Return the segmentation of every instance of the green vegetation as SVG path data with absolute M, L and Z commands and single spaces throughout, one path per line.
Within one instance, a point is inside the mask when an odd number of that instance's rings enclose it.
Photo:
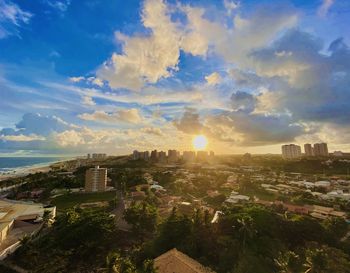
M 349 258 L 350 250 L 339 238 L 344 234 L 344 221 L 333 223 L 326 222 L 322 224 L 308 217 L 295 217 L 287 219 L 270 210 L 260 207 L 252 206 L 242 207 L 238 206 L 224 211 L 224 215 L 217 225 L 210 224 L 207 217 L 199 211 L 191 218 L 181 215 L 174 211 L 170 217 L 160 225 L 155 239 L 145 247 L 145 255 L 156 256 L 171 248 L 175 247 L 220 273 L 229 272 L 262 273 L 271 272 L 315 272 L 319 273 L 334 272 L 342 273 L 350 272 L 350 262 Z M 283 271 L 281 257 L 287 258 L 292 253 L 296 258 L 287 262 L 287 266 L 291 267 L 295 263 L 295 270 Z
M 156 207 L 146 202 L 134 204 L 124 211 L 124 217 L 127 222 L 132 225 L 134 235 L 138 237 L 148 235 L 153 233 L 156 227 L 157 221 L 157 211 Z
M 159 183 L 159 185 L 164 186 L 162 187 L 167 186 L 171 184 L 175 181 L 175 177 L 172 173 L 168 172 L 157 172 L 153 173 L 153 179 Z
M 66 272 L 91 272 L 142 273 L 153 273 L 152 264 L 150 260 L 143 261 L 138 264 L 135 260 L 125 254 L 123 250 L 130 246 L 126 236 L 119 231 L 116 227 L 114 218 L 105 212 L 87 210 L 73 209 L 66 212 L 58 216 L 56 221 L 49 232 L 38 237 L 22 242 L 22 247 L 16 252 L 12 258 L 21 267 L 30 269 L 30 272 L 37 273 Z
M 190 177 L 183 173 L 151 165 L 143 161 L 127 162 L 122 158 L 100 165 L 110 168 L 108 174 L 116 188 L 128 196 L 130 191 L 143 190 L 147 197 L 142 201 L 133 201 L 124 212 L 121 206 L 116 206 L 116 192 L 92 193 L 71 193 L 69 189 L 83 183 L 85 168 L 79 168 L 72 177 L 61 177 L 54 174 L 41 174 L 28 178 L 31 182 L 22 186 L 17 191 L 30 190 L 41 185 L 48 194 L 42 199 L 57 206 L 60 213 L 53 225 L 45 225 L 34 238 L 24 238 L 20 249 L 11 257 L 11 261 L 32 272 L 77 272 L 154 273 L 152 260 L 170 249 L 176 248 L 219 273 L 350 273 L 350 238 L 345 236 L 349 231 L 349 226 L 342 218 L 332 218 L 322 221 L 306 216 L 287 213 L 275 206 L 267 208 L 251 204 L 223 207 L 222 203 L 233 189 L 220 187 L 227 181 L 230 173 L 211 169 L 199 168 L 189 169 Z M 294 204 L 305 204 L 338 205 L 342 210 L 350 204 L 339 201 L 327 204 L 308 193 L 301 192 L 272 194 L 261 187 L 262 180 L 257 180 L 256 175 L 261 174 L 271 184 L 278 184 L 286 166 L 300 163 L 284 161 L 277 158 L 265 160 L 262 168 L 252 172 L 241 168 L 234 172 L 238 175 L 237 183 L 233 182 L 234 189 L 240 193 L 265 200 L 281 200 Z M 188 216 L 181 214 L 175 207 L 172 212 L 164 213 L 163 196 L 174 195 L 181 196 L 182 200 L 191 202 L 194 198 L 207 202 L 207 206 L 223 212 L 216 224 L 211 223 L 212 215 L 200 209 Z M 151 174 L 154 180 L 167 189 L 166 193 L 154 192 L 141 185 L 148 183 L 143 175 L 147 172 Z M 80 209 L 78 204 L 109 201 L 109 207 L 98 209 Z M 50 198 L 50 191 L 55 188 L 67 192 L 63 195 Z M 246 164 L 261 164 L 260 160 L 253 157 Z M 112 204 L 116 214 L 116 218 L 109 216 Z M 119 219 L 123 216 L 129 226 Z M 116 223 L 119 223 L 124 231 L 119 230 Z M 157 207 L 163 205 L 158 213 Z M 271 162 L 277 162 L 272 167 Z
M 55 197 L 52 201 L 52 204 L 56 206 L 58 210 L 65 210 L 73 207 L 80 204 L 85 203 L 95 202 L 106 201 L 112 201 L 116 196 L 116 192 L 114 191 L 110 191 L 106 192 L 86 193 L 69 193 Z
M 16 273 L 17 271 L 11 269 L 5 265 L 0 264 L 0 272 L 3 273 Z
M 125 211 L 125 218 L 134 229 L 127 235 L 120 232 L 116 226 L 113 217 L 101 211 L 70 209 L 58 216 L 57 220 L 52 227 L 38 237 L 23 241 L 23 245 L 12 258 L 21 266 L 36 272 L 153 272 L 151 260 L 170 249 L 175 247 L 190 256 L 219 273 L 280 273 L 284 272 L 297 273 L 311 272 L 320 273 L 334 272 L 350 273 L 350 240 L 340 241 L 348 230 L 347 224 L 342 219 L 331 219 L 321 222 L 306 216 L 281 215 L 272 210 L 253 205 L 237 206 L 225 209 L 217 224 L 210 224 L 211 215 L 198 209 L 191 217 L 184 216 L 174 209 L 169 217 L 157 223 L 157 210 L 151 203 L 142 202 L 133 205 Z

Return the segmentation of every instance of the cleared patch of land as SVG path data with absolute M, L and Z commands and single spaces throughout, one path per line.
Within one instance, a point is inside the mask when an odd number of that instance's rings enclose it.
M 114 191 L 109 191 L 107 192 L 85 193 L 69 193 L 55 197 L 52 201 L 52 204 L 56 206 L 58 210 L 62 211 L 83 203 L 89 203 L 103 201 L 109 201 L 113 200 L 116 196 L 116 192 Z

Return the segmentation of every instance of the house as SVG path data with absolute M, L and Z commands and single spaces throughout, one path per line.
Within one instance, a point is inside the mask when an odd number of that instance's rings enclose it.
M 331 185 L 332 184 L 328 181 L 318 181 L 314 183 L 315 185 L 315 187 L 319 187 L 328 189 Z
M 309 214 L 309 210 L 306 206 L 302 206 L 296 205 L 285 203 L 283 201 L 279 201 L 277 200 L 272 203 L 277 206 L 281 206 L 286 210 L 289 212 L 300 214 L 304 214 L 305 215 Z
M 226 203 L 231 204 L 242 203 L 247 202 L 251 199 L 250 198 L 249 196 L 241 195 L 234 191 L 232 191 L 230 196 L 225 201 Z
M 158 273 L 216 273 L 209 268 L 205 267 L 195 260 L 183 253 L 174 248 L 156 258 L 154 261 L 154 266 Z
M 325 219 L 329 217 L 337 217 L 346 218 L 346 213 L 341 211 L 337 211 L 330 207 L 327 207 L 315 205 L 313 206 L 312 207 L 312 211 L 310 214 L 312 217 L 320 219 Z

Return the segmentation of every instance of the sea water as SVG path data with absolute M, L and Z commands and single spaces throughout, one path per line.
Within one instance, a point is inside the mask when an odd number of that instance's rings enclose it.
M 0 157 L 0 173 L 9 173 L 16 172 L 17 169 L 20 169 L 32 167 L 37 167 L 49 165 L 52 163 L 64 160 L 67 158 L 57 157 Z

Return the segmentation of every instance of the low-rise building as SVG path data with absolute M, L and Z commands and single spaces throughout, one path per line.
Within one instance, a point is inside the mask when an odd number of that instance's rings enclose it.
M 232 191 L 230 196 L 225 200 L 225 203 L 229 204 L 233 204 L 249 202 L 250 198 L 250 197 L 245 195 L 241 195 L 234 191 Z
M 154 261 L 154 267 L 158 273 L 216 273 L 209 268 L 205 267 L 195 260 L 174 248 L 156 258 Z
M 16 234 L 20 234 L 24 235 L 26 229 L 32 232 L 40 226 L 36 224 L 41 222 L 45 211 L 49 211 L 50 215 L 52 219 L 56 216 L 56 207 L 45 207 L 43 204 L 18 201 L 4 199 L 0 199 L 0 245 L 2 248 L 2 245 L 5 240 L 10 235 L 12 230 L 18 228 L 25 226 L 28 228 L 23 229 L 24 233 L 16 232 Z M 12 239 L 18 240 L 21 238 L 13 238 Z
M 322 219 L 326 219 L 329 217 L 337 217 L 346 218 L 347 213 L 340 211 L 336 211 L 334 208 L 321 206 L 317 205 L 313 205 L 311 208 L 311 213 L 309 214 L 315 218 Z

